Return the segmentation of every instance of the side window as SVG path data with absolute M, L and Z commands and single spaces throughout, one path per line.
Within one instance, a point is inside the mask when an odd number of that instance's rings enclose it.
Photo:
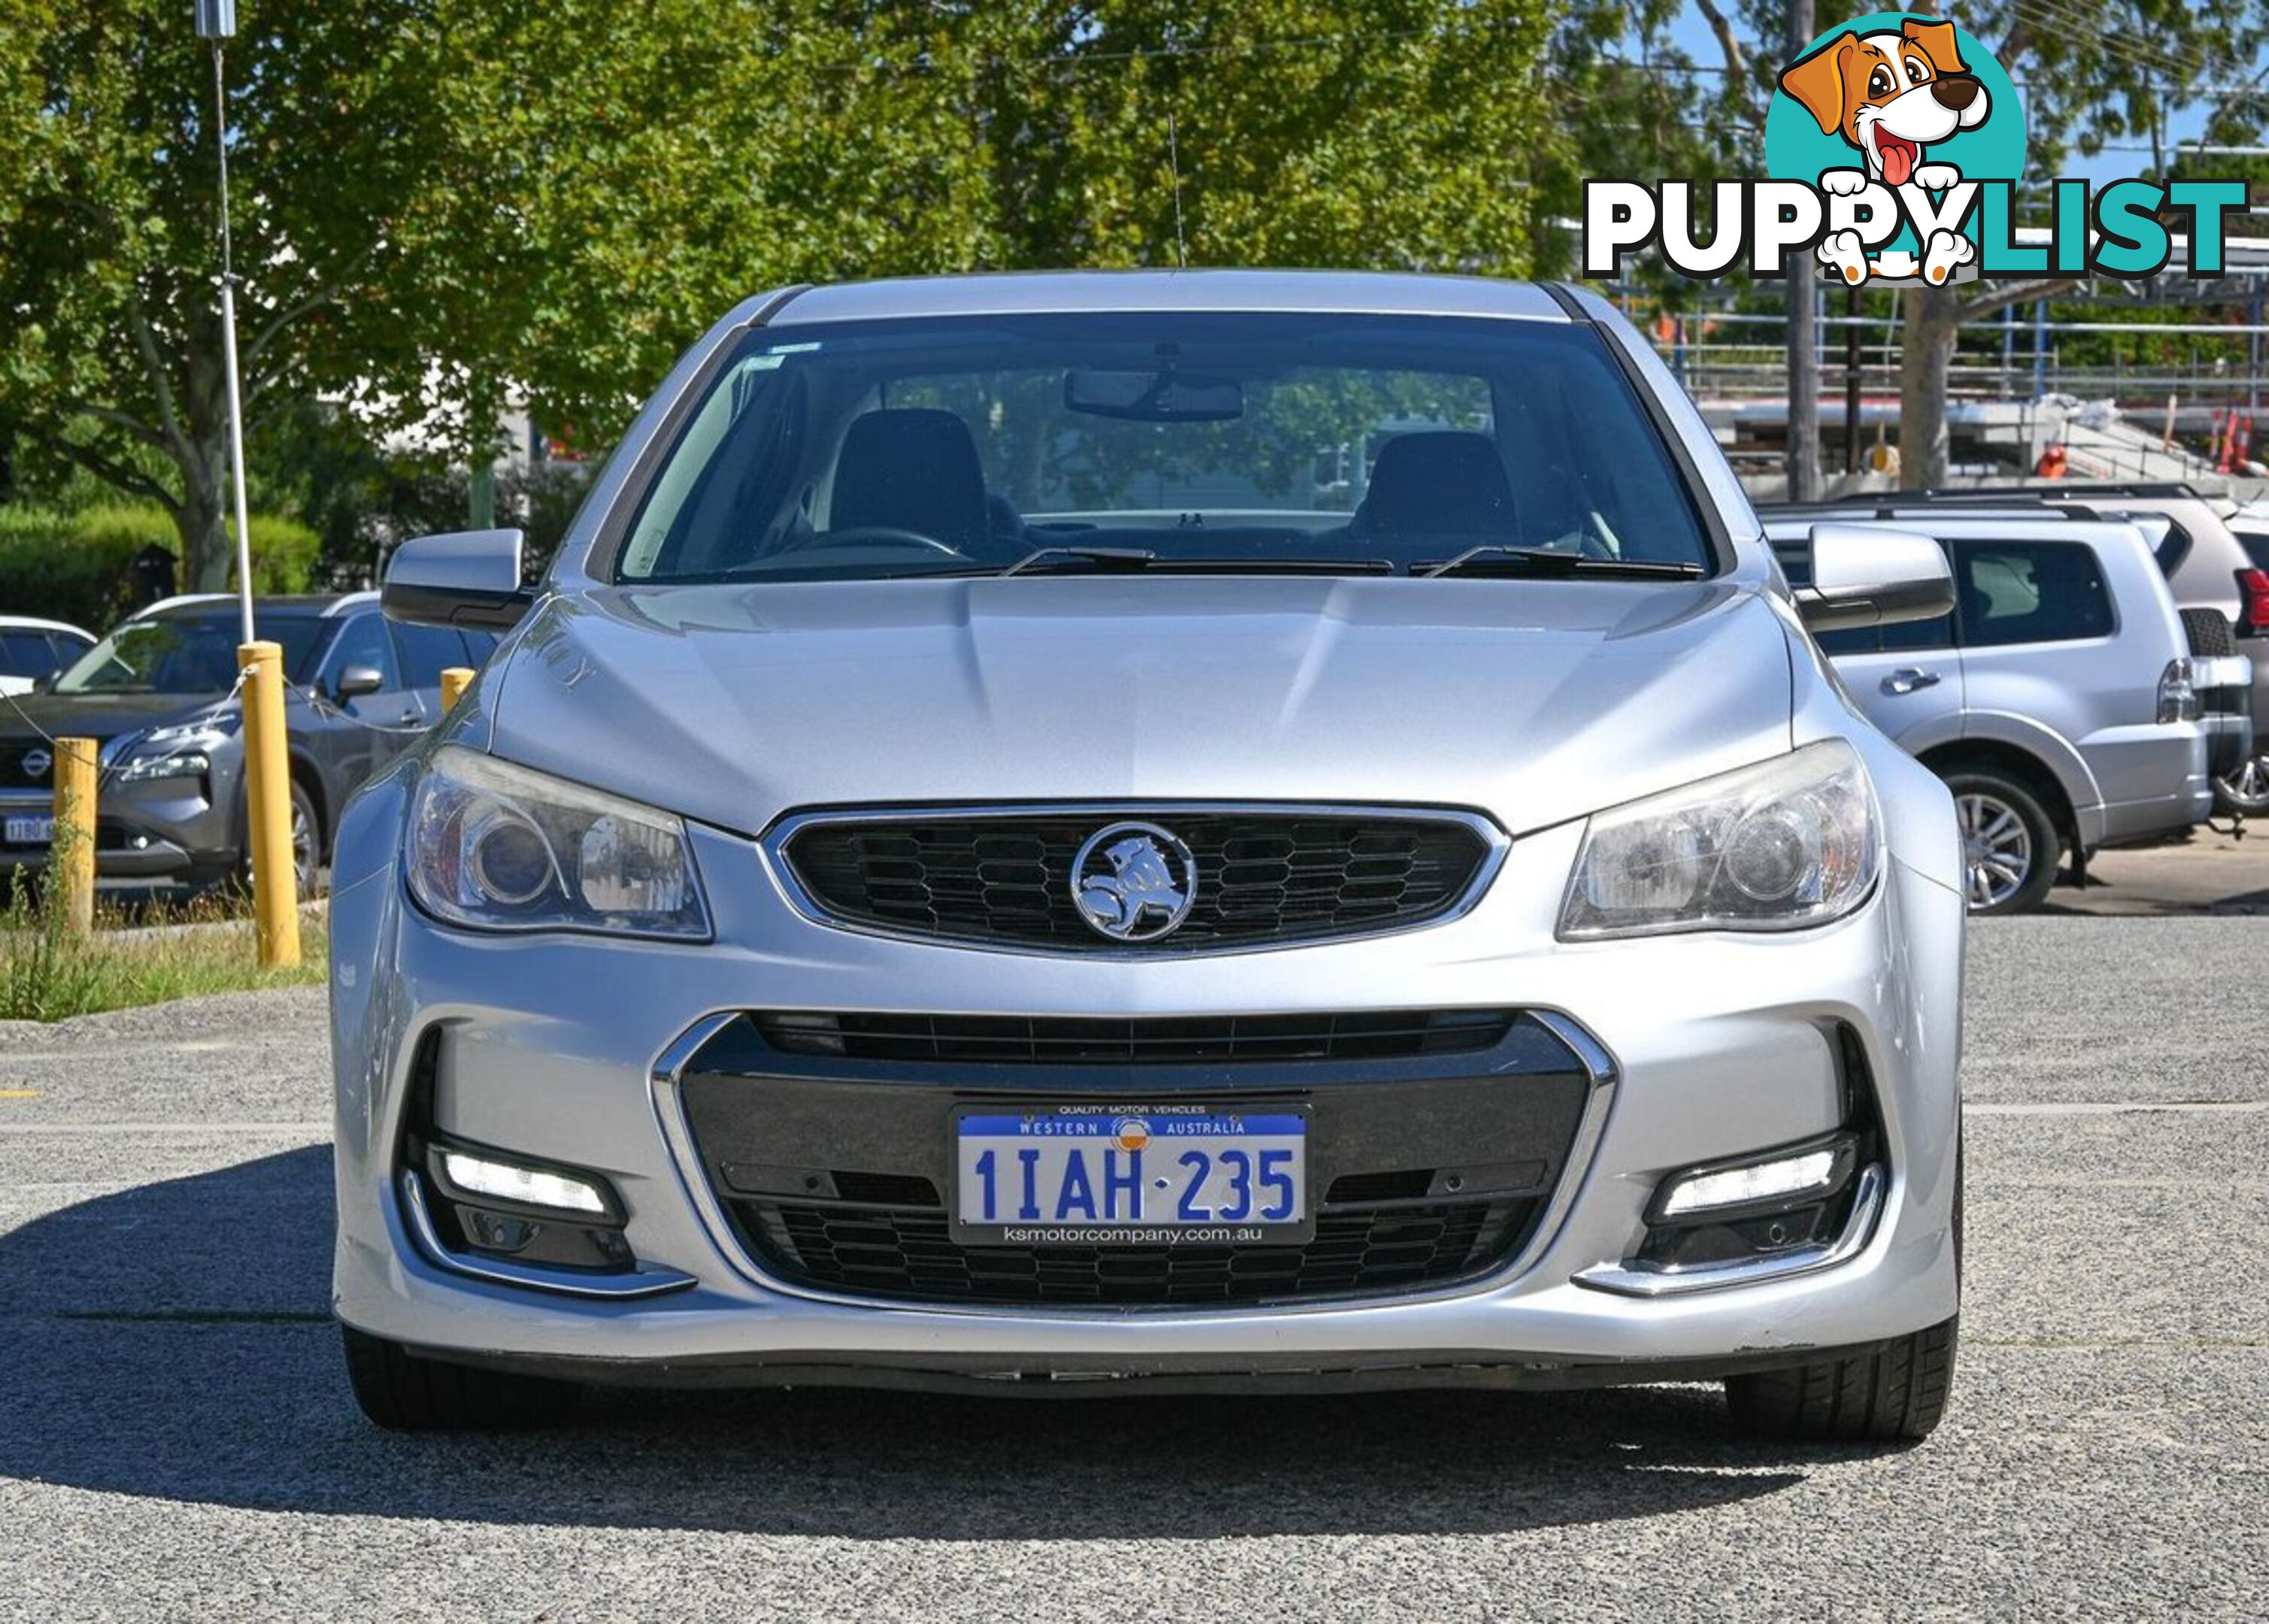
M 1954 616 L 1948 614 L 1928 620 L 1889 624 L 1880 628 L 1882 648 L 1887 651 L 1923 651 L 1949 649 L 1954 646 Z
M 44 676 L 58 664 L 47 637 L 40 631 L 26 630 L 0 632 L 0 675 L 35 678 Z
M 1954 553 L 1962 644 L 1973 647 L 2100 638 L 2113 631 L 2113 613 L 2100 565 L 2091 548 L 2077 543 L 1978 543 L 1958 545 Z
M 407 675 L 407 686 L 417 689 L 438 689 L 443 668 L 468 664 L 462 639 L 451 629 L 396 624 L 391 629 L 402 652 L 403 668 Z
M 349 666 L 362 665 L 376 667 L 384 675 L 383 690 L 391 690 L 403 687 L 394 651 L 383 617 L 373 611 L 351 617 L 342 630 L 324 663 L 323 675 L 327 683 L 333 682 Z
M 477 669 L 483 668 L 494 651 L 499 639 L 498 633 L 476 630 L 463 630 L 462 633 L 466 647 L 467 663 Z
M 1823 653 L 1833 656 L 1877 653 L 1881 627 L 1854 627 L 1814 633 L 1814 641 Z

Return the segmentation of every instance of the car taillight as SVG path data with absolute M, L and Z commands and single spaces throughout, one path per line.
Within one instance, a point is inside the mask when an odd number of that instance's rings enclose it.
M 2269 569 L 2250 568 L 2235 572 L 2242 600 L 2242 635 L 2255 636 L 2269 634 Z
M 2156 720 L 2161 725 L 2198 720 L 2201 714 L 2201 703 L 2193 683 L 2192 666 L 2189 660 L 2179 658 L 2168 662 L 2158 687 Z

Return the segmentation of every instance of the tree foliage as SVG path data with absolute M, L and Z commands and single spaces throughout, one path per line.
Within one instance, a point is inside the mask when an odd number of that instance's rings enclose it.
M 245 0 L 231 52 L 233 176 L 248 424 L 333 395 L 380 430 L 418 423 L 472 453 L 508 392 L 588 446 L 606 444 L 675 353 L 734 301 L 770 284 L 880 274 L 1043 266 L 1259 262 L 1526 270 L 1534 258 L 1544 180 L 1571 172 L 1571 140 L 1547 105 L 1551 11 L 1544 0 Z M 0 339 L 0 417 L 25 441 L 174 513 L 195 582 L 223 578 L 225 420 L 216 312 L 211 64 L 181 0 L 0 0 L 0 300 L 18 317 Z

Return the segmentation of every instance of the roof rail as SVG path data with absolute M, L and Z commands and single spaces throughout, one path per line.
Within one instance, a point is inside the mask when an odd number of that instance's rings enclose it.
M 2189 482 L 2176 480 L 2095 481 L 2059 479 L 2028 484 L 1997 487 L 1931 488 L 1908 494 L 1934 500 L 1991 500 L 2030 497 L 2044 500 L 2056 500 L 2067 496 L 2083 499 L 2098 495 L 2164 498 L 2195 498 L 2199 494 Z

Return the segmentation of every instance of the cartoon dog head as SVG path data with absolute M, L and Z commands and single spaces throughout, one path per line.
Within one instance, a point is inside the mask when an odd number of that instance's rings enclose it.
M 1837 135 L 1865 155 L 1868 174 L 1894 187 L 1905 185 L 1924 161 L 1924 146 L 1984 123 L 1991 107 L 1985 88 L 1962 65 L 1951 23 L 1909 18 L 1897 32 L 1839 33 L 1815 52 L 1785 69 L 1781 87 L 1812 114 L 1824 133 Z

